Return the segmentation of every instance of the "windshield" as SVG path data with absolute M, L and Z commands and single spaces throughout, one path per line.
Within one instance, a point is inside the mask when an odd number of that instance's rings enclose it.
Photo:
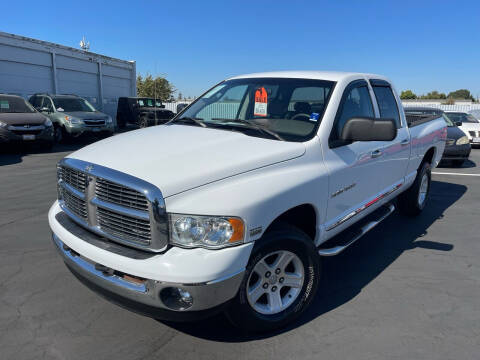
M 200 121 L 206 126 L 229 130 L 241 131 L 253 136 L 265 136 L 274 134 L 276 138 L 280 138 L 289 141 L 305 141 L 313 137 L 322 118 L 335 82 L 319 80 L 282 78 L 249 78 L 225 81 L 206 93 L 195 102 L 173 122 L 185 119 L 193 119 L 197 122 L 189 122 L 188 125 L 194 125 Z M 252 129 L 264 131 L 252 131 Z
M 160 100 L 156 99 L 151 99 L 145 98 L 147 99 L 138 99 L 138 101 L 137 102 L 140 107 L 161 107 L 162 104 Z
M 470 114 L 462 113 L 450 112 L 446 112 L 447 115 L 452 121 L 457 122 L 474 123 L 478 123 L 478 121 L 475 117 Z
M 72 112 L 96 112 L 95 108 L 87 101 L 81 98 L 66 98 L 68 97 L 62 98 L 58 97 L 52 99 L 57 110 L 57 111 Z
M 449 118 L 446 114 L 442 114 L 442 116 L 447 124 L 448 127 L 452 127 L 456 126 Z
M 10 96 L 0 96 L 0 113 L 32 113 L 36 110 L 27 102 L 23 98 Z

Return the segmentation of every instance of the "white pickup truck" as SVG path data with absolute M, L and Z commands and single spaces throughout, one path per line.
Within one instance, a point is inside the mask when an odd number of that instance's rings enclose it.
M 223 310 L 234 324 L 246 330 L 264 331 L 283 326 L 300 315 L 311 302 L 317 290 L 322 256 L 332 256 L 341 252 L 393 212 L 396 206 L 405 214 L 418 215 L 428 200 L 432 168 L 438 164 L 445 146 L 446 124 L 441 117 L 406 118 L 399 97 L 387 78 L 373 74 L 302 71 L 251 74 L 232 78 L 217 84 L 166 124 L 123 134 L 97 142 L 69 155 L 58 163 L 58 199 L 51 208 L 48 216 L 54 242 L 69 269 L 85 284 L 115 303 L 154 318 L 182 321 L 203 318 Z

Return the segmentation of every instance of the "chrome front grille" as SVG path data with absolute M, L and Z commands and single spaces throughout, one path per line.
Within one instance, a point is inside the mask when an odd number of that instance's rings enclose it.
M 62 159 L 58 167 L 59 202 L 61 207 L 68 216 L 84 227 L 111 240 L 134 247 L 156 252 L 164 250 L 168 244 L 168 221 L 163 197 L 159 189 L 147 182 L 127 174 L 101 166 L 74 159 Z
M 149 246 L 151 239 L 150 221 L 120 214 L 98 207 L 97 210 L 97 217 L 100 228 L 112 235 L 128 239 L 132 241 L 139 242 Z
M 69 167 L 64 166 L 60 166 L 59 171 L 59 178 L 63 181 L 72 186 L 79 191 L 84 192 L 87 184 L 87 177 L 85 173 Z
M 144 194 L 142 194 L 137 191 L 124 186 L 119 184 L 114 183 L 105 179 L 97 178 L 95 189 L 95 193 L 98 198 L 107 202 L 111 202 L 115 204 L 132 208 L 139 210 L 148 211 L 148 205 L 147 200 Z
M 70 193 L 70 192 L 63 188 L 64 189 L 61 189 L 62 194 L 61 194 L 65 204 L 73 213 L 82 219 L 86 221 L 87 219 L 87 206 L 85 200 L 81 199 Z

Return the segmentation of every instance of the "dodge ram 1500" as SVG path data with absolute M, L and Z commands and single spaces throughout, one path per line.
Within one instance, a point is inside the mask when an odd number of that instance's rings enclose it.
M 309 306 L 317 291 L 322 257 L 337 255 L 392 213 L 396 207 L 405 214 L 413 216 L 421 213 L 428 200 L 432 169 L 441 160 L 446 138 L 446 122 L 435 116 L 406 119 L 400 100 L 390 81 L 383 76 L 357 73 L 291 71 L 253 74 L 233 77 L 214 86 L 165 125 L 134 131 L 103 140 L 72 153 L 58 163 L 58 198 L 48 212 L 53 241 L 67 266 L 83 283 L 117 304 L 154 318 L 182 321 L 202 318 L 223 310 L 234 324 L 247 330 L 264 331 L 283 326 L 296 318 Z

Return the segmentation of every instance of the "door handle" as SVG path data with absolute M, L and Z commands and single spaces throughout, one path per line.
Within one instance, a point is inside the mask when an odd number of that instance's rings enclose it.
M 408 145 L 410 142 L 410 140 L 409 139 L 405 139 L 401 141 L 401 145 L 404 146 Z
M 371 158 L 375 158 L 379 157 L 383 154 L 382 150 L 378 149 L 376 150 L 371 152 Z

